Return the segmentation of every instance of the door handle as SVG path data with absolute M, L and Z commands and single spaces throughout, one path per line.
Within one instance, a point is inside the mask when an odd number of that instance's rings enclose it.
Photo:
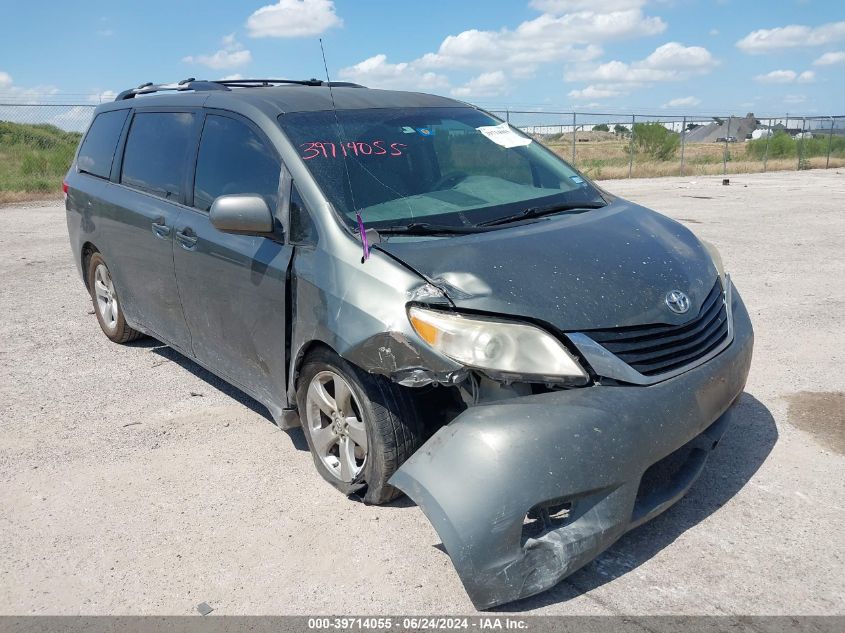
M 167 226 L 165 222 L 164 218 L 159 218 L 152 223 L 152 231 L 155 236 L 163 239 L 169 236 L 171 232 L 171 227 Z
M 198 238 L 188 226 L 185 229 L 176 231 L 175 235 L 178 242 L 183 249 L 191 251 L 195 249 L 198 239 Z

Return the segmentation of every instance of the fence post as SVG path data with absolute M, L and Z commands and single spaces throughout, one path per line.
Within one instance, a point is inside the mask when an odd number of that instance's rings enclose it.
M 572 165 L 575 166 L 576 156 L 576 114 L 577 113 L 573 112 L 572 117 Z
M 834 126 L 835 119 L 831 115 L 831 121 L 828 138 L 827 151 L 826 164 L 825 168 L 827 169 L 829 168 L 829 164 L 831 149 L 832 137 Z
M 632 170 L 634 154 L 634 137 L 635 115 L 632 114 L 629 146 L 629 167 L 628 178 L 632 178 Z
M 796 170 L 802 170 L 802 164 L 804 144 L 804 133 L 806 121 L 806 117 L 802 117 L 802 123 L 800 135 L 799 143 L 796 149 L 797 157 L 797 165 Z
M 728 139 L 730 134 L 732 115 L 729 115 L 728 120 L 727 132 L 725 138 L 724 144 L 723 159 L 723 175 L 726 175 L 726 171 L 728 151 Z
M 765 150 L 763 162 L 763 172 L 765 173 L 767 170 L 767 163 L 769 144 L 771 136 L 774 134 L 773 130 L 772 119 L 770 118 L 767 132 Z
M 681 143 L 680 166 L 680 176 L 684 176 L 684 160 L 685 140 L 686 118 L 684 115 L 682 123 L 681 136 Z
M 506 108 L 506 121 L 509 125 L 510 118 L 509 115 L 510 114 L 509 109 L 510 108 Z

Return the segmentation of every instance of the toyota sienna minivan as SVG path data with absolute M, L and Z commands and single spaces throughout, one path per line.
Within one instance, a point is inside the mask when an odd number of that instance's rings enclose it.
M 543 591 L 587 563 L 627 531 L 663 512 L 689 490 L 730 420 L 728 410 L 744 389 L 754 341 L 749 316 L 715 249 L 669 218 L 606 192 L 537 141 L 479 108 L 437 95 L 368 89 L 354 84 L 283 80 L 187 81 L 173 85 L 141 85 L 98 107 L 64 183 L 70 244 L 103 333 L 115 343 L 153 336 L 260 401 L 284 430 L 301 425 L 318 473 L 342 493 L 379 505 L 405 492 L 431 520 L 475 606 L 486 608 Z

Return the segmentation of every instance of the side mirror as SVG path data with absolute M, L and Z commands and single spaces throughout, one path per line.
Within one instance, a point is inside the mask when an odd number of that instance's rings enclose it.
M 259 235 L 264 235 L 274 232 L 274 219 L 272 213 L 263 197 L 251 194 L 221 195 L 214 200 L 210 209 L 210 220 L 213 226 L 223 232 L 236 234 Z

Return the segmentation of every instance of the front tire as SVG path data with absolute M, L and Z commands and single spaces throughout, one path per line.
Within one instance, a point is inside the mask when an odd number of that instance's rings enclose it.
M 126 343 L 140 338 L 143 334 L 130 327 L 125 321 L 118 297 L 112 281 L 110 272 L 100 252 L 94 252 L 88 260 L 87 271 L 88 288 L 92 299 L 95 315 L 104 334 L 112 341 L 118 343 Z
M 408 392 L 385 377 L 366 373 L 325 349 L 319 349 L 308 357 L 303 365 L 298 384 L 297 399 L 303 430 L 317 469 L 323 478 L 345 495 L 362 494 L 365 503 L 378 504 L 389 502 L 402 493 L 387 483 L 391 476 L 423 442 L 423 424 Z

